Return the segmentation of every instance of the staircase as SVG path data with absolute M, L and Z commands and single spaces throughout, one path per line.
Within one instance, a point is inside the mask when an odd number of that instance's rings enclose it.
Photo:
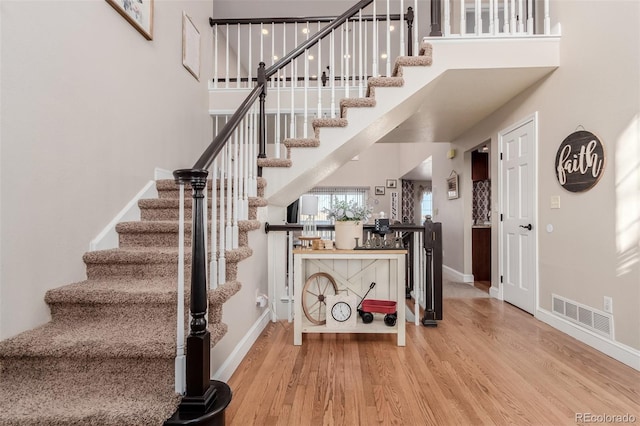
M 176 354 L 176 320 L 177 302 L 176 279 L 178 267 L 178 187 L 173 180 L 161 180 L 156 182 L 159 198 L 140 200 L 142 221 L 117 224 L 120 242 L 120 248 L 86 253 L 83 258 L 86 265 L 87 280 L 48 291 L 45 298 L 51 310 L 51 322 L 0 343 L 0 425 L 160 425 L 174 412 L 180 400 L 174 389 L 174 361 Z M 251 255 L 247 233 L 260 227 L 260 222 L 256 220 L 257 208 L 267 204 L 262 197 L 266 181 L 258 179 L 258 196 L 249 199 L 249 220 L 239 221 L 239 248 L 226 251 L 226 282 L 209 292 L 209 327 L 212 347 L 226 334 L 227 326 L 222 321 L 222 305 L 242 287 L 236 279 L 238 263 Z M 191 214 L 190 191 L 185 191 L 185 219 L 190 222 Z M 187 251 L 185 262 L 185 276 L 190 275 L 190 257 Z M 189 241 L 189 223 L 185 239 Z

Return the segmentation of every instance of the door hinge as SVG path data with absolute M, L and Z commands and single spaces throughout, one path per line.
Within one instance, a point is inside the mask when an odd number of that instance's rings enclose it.
M 503 158 L 503 153 L 500 153 L 500 157 L 499 157 L 501 161 Z
M 502 223 L 503 219 L 503 214 L 500 214 L 500 220 Z
M 500 283 L 503 283 L 503 277 L 501 274 L 500 279 Z

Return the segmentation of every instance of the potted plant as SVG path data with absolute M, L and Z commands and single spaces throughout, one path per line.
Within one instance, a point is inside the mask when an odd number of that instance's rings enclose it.
M 337 249 L 354 249 L 356 245 L 356 238 L 363 239 L 363 224 L 371 217 L 372 209 L 370 206 L 358 204 L 355 200 L 339 200 L 335 198 L 331 209 L 325 208 L 323 210 L 329 218 L 334 220 L 335 230 L 335 245 Z

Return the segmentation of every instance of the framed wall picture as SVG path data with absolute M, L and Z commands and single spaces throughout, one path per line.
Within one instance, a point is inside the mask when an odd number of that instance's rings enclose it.
M 459 198 L 458 181 L 458 174 L 454 171 L 452 171 L 449 178 L 447 178 L 447 195 L 449 200 Z
M 148 40 L 153 40 L 153 18 L 154 0 L 106 0 L 113 8 L 129 22 L 132 24 L 135 29 L 139 32 Z
M 375 186 L 375 195 L 385 195 L 385 187 L 383 186 Z
M 200 33 L 191 19 L 184 11 L 183 14 L 183 38 L 182 42 L 183 52 L 183 66 L 199 81 L 200 67 Z
M 387 179 L 386 182 L 386 187 L 389 188 L 396 188 L 397 186 L 397 180 L 395 179 Z

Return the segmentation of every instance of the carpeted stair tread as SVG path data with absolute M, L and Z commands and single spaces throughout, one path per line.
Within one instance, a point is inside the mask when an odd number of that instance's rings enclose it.
M 6 357 L 55 357 L 78 358 L 174 358 L 176 346 L 175 337 L 175 323 L 164 318 L 149 318 L 143 323 L 128 321 L 126 317 L 117 319 L 113 318 L 94 318 L 88 317 L 83 321 L 60 321 L 50 322 L 40 327 L 27 331 L 7 340 L 0 342 L 0 360 Z
M 312 120 L 312 124 L 313 128 L 332 127 L 345 127 L 348 125 L 348 121 L 343 118 L 317 118 Z
M 402 67 L 411 66 L 432 66 L 432 60 L 431 56 L 401 56 L 396 59 L 392 76 L 401 77 L 402 75 Z
M 179 209 L 179 198 L 157 198 L 155 199 L 139 199 L 138 204 L 139 208 L 144 209 Z M 262 206 L 263 199 L 265 203 L 267 201 L 261 197 L 248 197 L 248 202 L 249 206 Z M 184 206 L 185 210 L 192 210 L 192 203 L 185 203 Z M 208 201 L 208 205 L 211 206 L 211 200 L 209 197 Z
M 256 161 L 259 167 L 291 167 L 293 162 L 289 159 L 283 158 L 260 158 Z
M 320 144 L 320 140 L 316 138 L 286 138 L 282 143 L 288 148 L 303 148 L 318 147 Z
M 175 180 L 171 179 L 160 179 L 156 181 L 156 188 L 158 191 L 169 190 L 174 190 L 178 188 L 178 185 Z M 266 186 L 266 179 L 259 177 L 255 179 L 258 188 Z M 212 180 L 208 178 L 207 183 L 207 187 L 210 188 Z M 220 180 L 216 178 L 216 187 L 220 188 Z M 185 184 L 185 189 L 191 189 L 191 184 Z M 226 183 L 226 180 L 223 181 Z
M 375 98 L 369 97 L 363 98 L 345 98 L 340 101 L 340 105 L 341 117 L 346 118 L 348 108 L 354 108 L 373 107 L 377 104 Z
M 132 221 L 130 222 L 121 222 L 116 225 L 116 231 L 119 233 L 177 233 L 179 230 L 179 223 L 176 221 Z M 245 232 L 261 228 L 261 222 L 257 220 L 238 220 L 238 229 Z M 191 224 L 193 223 L 189 220 L 185 222 L 185 230 L 190 233 Z M 211 221 L 208 221 L 210 227 Z
M 82 368 L 76 365 L 60 365 L 62 360 L 50 359 L 46 364 L 45 372 L 28 368 L 8 368 L 0 373 L 0 424 L 4 426 L 36 426 L 40 425 L 59 426 L 82 426 L 89 425 L 112 426 L 140 426 L 159 425 L 174 412 L 181 398 L 172 389 L 172 377 L 161 370 L 154 376 L 146 369 L 132 369 L 123 382 L 122 371 L 129 362 L 123 362 L 119 365 L 104 365 L 98 362 L 88 363 L 89 368 Z M 75 370 L 73 374 L 67 374 L 71 370 Z
M 136 264 L 145 263 L 149 264 L 158 263 L 176 263 L 178 259 L 178 249 L 175 247 L 127 247 L 121 248 L 95 251 L 86 253 L 83 257 L 84 262 L 88 264 L 94 263 L 97 264 L 122 263 L 127 264 Z M 243 259 L 251 255 L 252 251 L 247 247 L 237 247 L 239 248 L 225 250 L 227 262 L 231 259 Z M 187 250 L 185 253 L 185 261 L 190 260 L 191 256 L 191 252 Z
M 75 303 L 80 304 L 152 304 L 176 304 L 177 278 L 167 277 L 152 279 L 102 279 L 86 280 L 50 290 L 45 294 L 45 302 L 49 304 Z

